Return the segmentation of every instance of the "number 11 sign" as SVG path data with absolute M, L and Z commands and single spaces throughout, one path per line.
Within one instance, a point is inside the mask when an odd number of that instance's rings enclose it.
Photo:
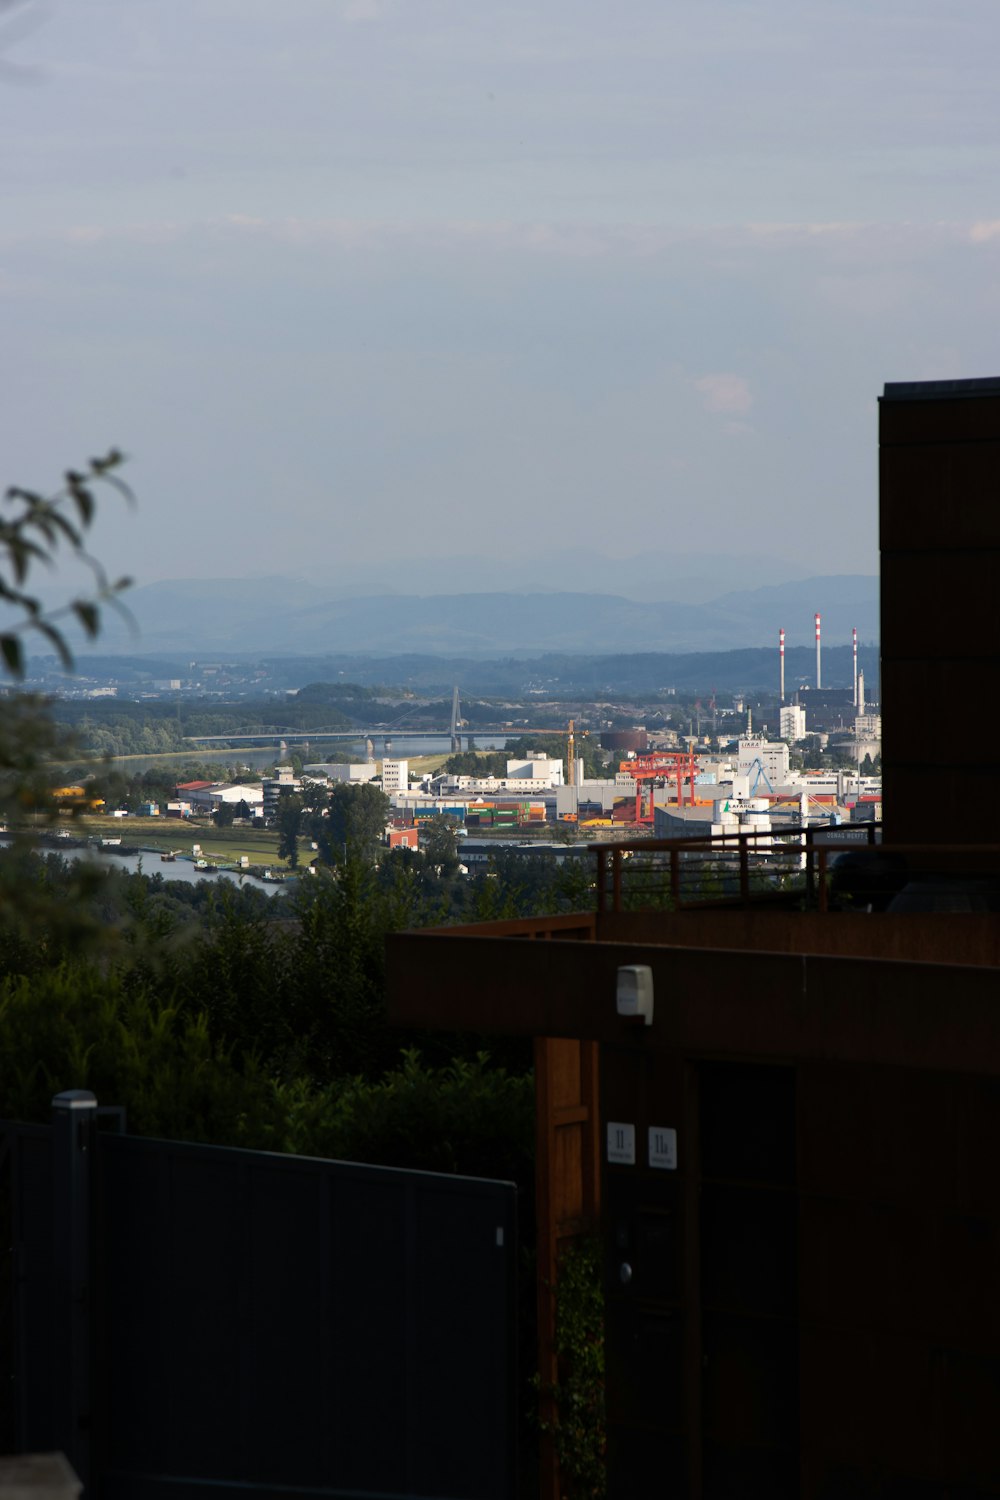
M 607 1159 L 610 1164 L 635 1165 L 635 1124 L 610 1121 L 607 1125 Z

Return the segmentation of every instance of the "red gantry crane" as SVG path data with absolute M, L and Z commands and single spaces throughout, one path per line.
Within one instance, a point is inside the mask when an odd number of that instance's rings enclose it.
M 620 771 L 636 780 L 636 805 L 634 822 L 651 825 L 654 821 L 654 803 L 653 792 L 657 783 L 665 784 L 671 780 L 676 780 L 677 806 L 684 806 L 684 781 L 689 783 L 689 805 L 696 805 L 694 779 L 698 769 L 696 757 L 689 752 L 658 752 L 638 755 L 620 763 Z

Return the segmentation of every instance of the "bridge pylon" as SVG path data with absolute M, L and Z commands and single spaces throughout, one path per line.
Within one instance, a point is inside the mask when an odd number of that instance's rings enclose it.
M 459 729 L 460 723 L 460 705 L 459 688 L 457 684 L 453 688 L 452 710 L 450 731 L 451 749 L 453 753 L 461 752 L 461 737 Z

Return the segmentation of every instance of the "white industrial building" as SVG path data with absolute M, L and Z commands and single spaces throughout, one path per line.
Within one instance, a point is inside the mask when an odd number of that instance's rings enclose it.
M 303 771 L 304 775 L 325 779 L 332 782 L 365 783 L 374 779 L 377 773 L 377 764 L 373 759 L 365 762 L 353 763 L 315 763 L 304 766 Z
M 551 783 L 541 778 L 511 777 L 498 778 L 493 776 L 481 777 L 447 774 L 428 778 L 427 789 L 437 795 L 461 794 L 472 797 L 497 796 L 521 798 L 530 795 L 543 794 L 552 790 Z
M 756 789 L 755 782 L 760 779 L 759 771 L 773 787 L 788 779 L 790 762 L 788 745 L 783 741 L 770 742 L 758 735 L 746 735 L 738 740 L 737 774 L 750 776 L 751 793 Z
M 563 785 L 563 760 L 543 756 L 527 760 L 509 760 L 506 777 L 461 775 L 446 773 L 427 777 L 422 785 L 426 791 L 438 796 L 491 797 L 495 796 L 520 798 L 546 794 Z
M 506 775 L 508 780 L 523 779 L 535 782 L 540 782 L 549 787 L 564 785 L 564 766 L 561 758 L 551 758 L 546 755 L 540 755 L 529 759 L 521 760 L 509 759 L 506 764 Z
M 303 784 L 290 769 L 278 769 L 275 776 L 262 779 L 262 814 L 265 819 L 271 819 L 276 815 L 278 803 L 281 795 L 287 792 L 299 792 Z
M 183 793 L 183 802 L 193 814 L 210 814 L 222 804 L 237 805 L 244 803 L 254 812 L 258 812 L 262 807 L 264 795 L 261 784 L 240 784 L 195 782 L 179 785 L 177 790 Z M 179 803 L 168 803 L 168 812 L 183 804 Z
M 409 787 L 409 768 L 407 759 L 387 759 L 382 760 L 382 786 L 383 792 L 390 796 L 400 792 L 406 792 Z
M 806 738 L 806 717 L 805 708 L 798 704 L 781 706 L 779 716 L 779 733 L 781 739 L 792 743 L 796 743 Z
M 237 805 L 244 802 L 251 810 L 259 811 L 263 802 L 263 790 L 261 784 L 223 784 L 211 789 L 211 798 L 213 807 L 223 804 Z

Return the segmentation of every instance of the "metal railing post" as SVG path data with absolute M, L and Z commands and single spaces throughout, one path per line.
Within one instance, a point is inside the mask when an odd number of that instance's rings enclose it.
M 810 902 L 815 899 L 816 889 L 815 860 L 815 842 L 811 828 L 807 828 L 805 832 L 807 861 L 806 866 L 806 890 L 807 898 Z
M 749 902 L 749 836 L 740 834 L 739 839 L 739 877 L 741 901 L 745 904 Z
M 91 1221 L 93 1158 L 96 1141 L 97 1098 L 88 1090 L 69 1090 L 56 1095 L 52 1101 L 53 1191 L 53 1267 L 52 1432 L 55 1448 L 64 1452 L 86 1489 L 90 1486 L 92 1407 L 92 1310 Z

